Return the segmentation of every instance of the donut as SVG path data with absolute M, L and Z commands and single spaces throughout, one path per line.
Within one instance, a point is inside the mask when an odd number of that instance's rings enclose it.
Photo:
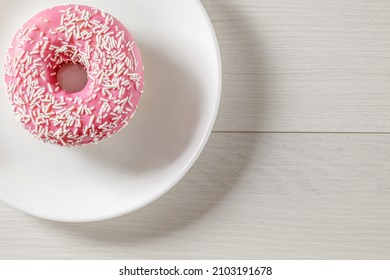
M 97 143 L 108 138 L 125 127 L 134 115 L 143 91 L 144 83 L 144 69 L 139 49 L 128 29 L 113 16 L 99 9 L 82 5 L 61 5 L 42 11 L 25 23 L 18 31 L 14 37 L 7 53 L 4 66 L 6 90 L 13 111 L 20 124 L 35 137 L 45 142 L 65 146 L 81 146 L 92 143 Z M 88 78 L 86 85 L 81 91 L 72 93 L 61 88 L 57 75 L 60 68 L 70 63 L 83 66 Z

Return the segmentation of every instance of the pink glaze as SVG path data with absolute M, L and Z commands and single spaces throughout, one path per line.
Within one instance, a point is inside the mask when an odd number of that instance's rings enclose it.
M 29 132 L 43 141 L 64 146 L 79 146 L 91 143 L 96 143 L 109 137 L 123 128 L 134 114 L 143 90 L 144 80 L 144 72 L 140 52 L 128 30 L 114 17 L 100 10 L 80 5 L 66 5 L 52 8 L 38 14 L 21 27 L 13 40 L 6 57 L 5 78 L 9 99 L 18 120 Z M 57 80 L 57 70 L 66 63 L 78 63 L 83 64 L 88 75 L 88 83 L 82 91 L 75 93 L 68 93 L 61 89 Z

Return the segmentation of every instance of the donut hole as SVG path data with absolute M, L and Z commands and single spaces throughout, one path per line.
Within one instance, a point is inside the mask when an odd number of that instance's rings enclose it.
M 69 93 L 74 93 L 82 91 L 85 87 L 88 81 L 87 73 L 83 65 L 78 63 L 68 63 L 61 66 L 60 67 L 57 73 L 57 80 L 59 84 L 60 88 Z

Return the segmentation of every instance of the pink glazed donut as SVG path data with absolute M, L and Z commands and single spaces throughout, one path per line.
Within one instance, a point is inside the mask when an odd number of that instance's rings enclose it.
M 91 143 L 96 143 L 111 136 L 128 124 L 128 120 L 134 115 L 144 86 L 144 72 L 140 52 L 130 33 L 117 19 L 101 10 L 81 5 L 66 5 L 51 8 L 40 13 L 23 25 L 15 36 L 6 56 L 5 73 L 5 82 L 10 103 L 19 122 L 32 134 L 45 142 L 66 146 L 80 146 Z M 88 81 L 84 89 L 75 93 L 69 93 L 62 89 L 57 79 L 57 72 L 64 65 L 69 63 L 79 64 L 83 66 L 88 76 Z

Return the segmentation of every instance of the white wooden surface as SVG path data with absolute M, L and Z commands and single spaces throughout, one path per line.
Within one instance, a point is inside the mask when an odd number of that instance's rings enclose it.
M 202 0 L 212 18 L 220 43 L 224 68 L 224 88 L 220 114 L 212 137 L 202 156 L 182 182 L 163 198 L 136 213 L 110 221 L 88 224 L 62 224 L 40 220 L 23 214 L 0 203 L 0 259 L 119 259 L 160 258 L 195 259 L 201 258 L 310 259 L 390 259 L 390 2 L 386 0 L 367 1 L 359 0 Z

